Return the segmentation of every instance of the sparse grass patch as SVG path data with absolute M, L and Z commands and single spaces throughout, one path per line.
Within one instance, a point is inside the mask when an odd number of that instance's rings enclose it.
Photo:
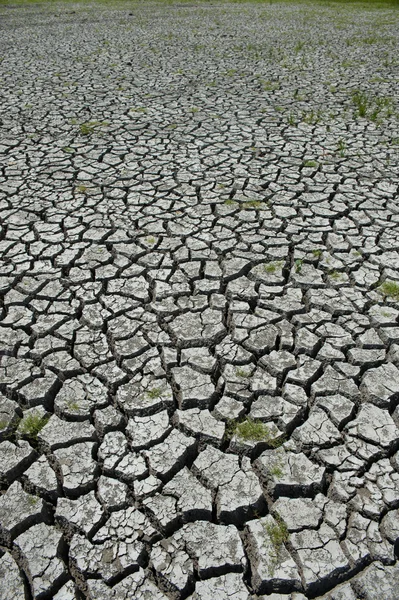
M 298 41 L 295 45 L 294 50 L 295 54 L 297 54 L 305 47 L 306 43 L 305 41 Z
M 246 369 L 238 368 L 237 368 L 235 373 L 237 377 L 243 378 L 247 378 L 250 377 L 250 372 L 245 370 Z
M 128 110 L 130 110 L 130 112 L 134 112 L 146 114 L 148 112 L 147 108 L 143 107 L 132 107 Z
M 233 198 L 229 198 L 225 200 L 224 203 L 227 206 L 232 206 L 237 205 L 237 202 L 232 199 Z
M 392 98 L 388 97 L 369 96 L 364 92 L 358 90 L 352 93 L 352 101 L 356 110 L 356 116 L 369 119 L 370 121 L 377 122 L 384 118 L 388 118 L 392 116 L 394 112 L 394 106 Z
M 305 123 L 311 125 L 316 125 L 320 120 L 322 116 L 322 112 L 319 110 L 315 111 L 314 109 L 311 110 L 307 112 L 303 110 L 301 120 Z
M 29 504 L 33 507 L 37 505 L 39 501 L 39 498 L 33 495 L 29 494 L 27 500 Z
M 275 523 L 266 523 L 264 526 L 273 548 L 272 561 L 270 568 L 270 575 L 273 575 L 276 566 L 281 560 L 282 550 L 285 544 L 289 538 L 289 534 L 287 526 L 281 517 L 277 515 L 274 517 Z
M 399 284 L 393 281 L 386 281 L 380 285 L 379 290 L 384 296 L 392 299 L 395 301 L 399 302 Z
M 271 274 L 275 273 L 278 269 L 281 269 L 282 265 L 283 264 L 279 261 L 272 261 L 274 262 L 270 262 L 263 265 L 263 268 L 265 272 Z
M 264 442 L 273 447 L 277 447 L 284 442 L 275 438 L 275 432 L 267 425 L 260 421 L 254 420 L 247 416 L 245 419 L 239 422 L 231 422 L 228 427 L 228 432 L 231 434 L 244 441 Z
M 80 133 L 83 135 L 89 135 L 93 134 L 98 127 L 105 126 L 109 124 L 107 122 L 95 121 L 90 121 L 80 124 L 79 127 Z
M 316 249 L 312 250 L 312 253 L 315 258 L 321 258 L 323 254 L 323 250 L 321 249 Z
M 330 278 L 337 281 L 342 277 L 342 273 L 339 272 L 335 270 L 331 271 L 328 274 Z
M 162 394 L 162 389 L 160 388 L 153 388 L 149 390 L 147 390 L 146 394 L 150 399 L 154 399 L 159 398 Z
M 23 418 L 19 426 L 19 434 L 27 436 L 36 439 L 38 434 L 48 421 L 50 417 L 43 416 L 37 413 L 31 413 Z
M 77 192 L 82 194 L 86 194 L 88 189 L 86 185 L 82 184 L 81 184 L 77 186 L 76 189 Z
M 346 153 L 346 142 L 342 139 L 341 138 L 338 142 L 337 146 L 337 150 L 342 158 L 344 158 Z
M 69 410 L 74 411 L 78 411 L 80 407 L 79 408 L 79 403 L 75 400 L 70 400 L 67 402 L 67 406 Z
M 245 201 L 241 206 L 242 209 L 245 210 L 250 209 L 252 208 L 257 209 L 261 208 L 263 204 L 261 201 L 257 200 L 248 200 L 250 201 Z
M 280 84 L 278 81 L 268 80 L 259 79 L 259 83 L 261 84 L 264 91 L 275 91 L 280 89 Z

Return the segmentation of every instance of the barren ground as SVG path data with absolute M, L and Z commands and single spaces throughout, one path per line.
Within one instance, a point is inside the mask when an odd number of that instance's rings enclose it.
M 0 5 L 0 233 L 1 277 L 0 333 L 2 356 L 0 371 L 0 600 L 181 600 L 306 600 L 399 600 L 399 325 L 399 200 L 398 11 L 299 4 L 147 4 L 74 4 Z

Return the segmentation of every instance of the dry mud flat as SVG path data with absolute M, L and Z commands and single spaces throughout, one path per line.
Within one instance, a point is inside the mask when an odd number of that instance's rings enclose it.
M 66 6 L 0 7 L 1 87 L 0 173 L 1 265 L 0 482 L 0 600 L 144 599 L 397 600 L 399 592 L 398 542 L 399 530 L 399 283 L 398 52 L 399 16 L 391 10 L 359 11 L 290 5 L 159 5 L 146 3 L 127 7 Z

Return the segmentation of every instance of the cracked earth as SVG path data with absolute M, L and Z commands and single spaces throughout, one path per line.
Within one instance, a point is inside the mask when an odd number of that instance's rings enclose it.
M 158 5 L 148 3 L 117 7 L 72 5 L 1 6 L 0 239 L 1 265 L 0 474 L 0 596 L 2 600 L 179 600 L 306 600 L 397 600 L 399 596 L 399 213 L 398 14 L 390 10 L 366 11 L 281 4 Z

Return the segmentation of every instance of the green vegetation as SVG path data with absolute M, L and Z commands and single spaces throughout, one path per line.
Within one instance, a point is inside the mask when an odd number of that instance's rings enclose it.
M 90 121 L 80 124 L 79 127 L 80 133 L 83 135 L 89 135 L 93 134 L 98 127 L 105 126 L 109 124 L 106 122 L 94 121 Z
M 19 427 L 19 434 L 36 439 L 39 432 L 45 426 L 49 419 L 49 417 L 42 416 L 37 413 L 30 413 L 21 420 Z
M 299 274 L 301 272 L 303 264 L 303 260 L 301 259 L 296 259 L 294 263 L 295 267 L 295 272 Z
M 265 442 L 272 447 L 277 447 L 284 442 L 280 439 L 275 439 L 275 432 L 265 424 L 263 422 L 251 419 L 250 417 L 246 417 L 244 420 L 237 422 L 231 421 L 228 426 L 227 431 L 230 435 L 234 435 L 241 440 L 246 441 Z
M 264 91 L 275 91 L 280 89 L 280 83 L 277 81 L 259 79 L 259 83 L 261 84 Z
M 251 374 L 250 372 L 245 370 L 246 369 L 237 368 L 235 373 L 237 377 L 244 378 L 249 378 Z
M 315 258 L 321 258 L 323 254 L 323 250 L 321 249 L 316 249 L 312 250 L 312 253 Z
M 276 269 L 281 269 L 282 265 L 283 264 L 279 261 L 272 261 L 274 262 L 270 262 L 263 265 L 263 268 L 266 273 L 272 274 L 276 272 L 278 270 Z
M 342 158 L 345 157 L 346 149 L 346 142 L 342 139 L 341 138 L 338 142 L 337 146 L 337 150 Z
M 33 495 L 29 494 L 27 500 L 28 502 L 32 507 L 36 506 L 39 501 L 39 498 Z
M 392 299 L 395 301 L 399 302 L 399 284 L 393 281 L 385 281 L 379 288 L 379 290 L 384 296 Z
M 151 390 L 147 390 L 146 394 L 150 399 L 154 399 L 159 398 L 162 394 L 162 388 L 152 388 Z
M 280 516 L 277 515 L 274 517 L 275 523 L 268 523 L 264 525 L 267 535 L 268 535 L 273 548 L 272 561 L 270 568 L 270 575 L 273 575 L 274 570 L 277 565 L 281 560 L 282 556 L 282 551 L 284 544 L 288 541 L 289 537 L 288 529 L 284 521 Z
M 331 271 L 330 270 L 329 274 L 328 274 L 330 278 L 337 281 L 338 280 L 342 277 L 342 273 L 339 272 L 335 270 Z
M 130 110 L 130 112 L 136 112 L 146 114 L 148 112 L 146 107 L 131 107 Z
M 74 411 L 78 411 L 79 409 L 79 403 L 75 400 L 70 400 L 67 402 L 67 406 L 69 410 Z
M 317 168 L 319 165 L 317 161 L 313 160 L 306 160 L 308 161 L 304 161 L 303 166 L 306 167 L 312 167 Z
M 248 200 L 250 201 L 245 201 L 242 205 L 242 209 L 247 210 L 245 209 L 253 208 L 257 209 L 262 207 L 263 203 L 261 201 L 255 200 Z
M 316 6 L 332 8 L 338 11 L 338 7 L 344 10 L 349 7 L 358 10 L 376 10 L 399 6 L 399 0 L 224 0 L 228 3 L 235 3 L 244 4 L 248 2 L 267 5 L 286 4 L 300 4 L 313 9 Z M 37 4 L 53 6 L 61 4 L 60 0 L 0 0 L 0 5 L 18 5 Z M 139 6 L 142 0 L 129 0 L 129 3 L 124 0 L 95 0 L 96 3 L 103 5 L 112 7 L 127 6 L 132 9 L 135 5 Z M 192 0 L 157 0 L 157 4 L 175 4 L 179 3 L 183 5 L 192 2 Z M 78 2 L 75 0 L 63 0 L 62 4 L 72 3 L 75 5 L 85 6 L 85 2 Z M 198 0 L 198 4 L 208 4 L 210 0 Z
M 283 466 L 278 463 L 277 463 L 271 467 L 269 471 L 269 472 L 273 477 L 278 478 L 282 477 L 284 473 L 282 467 Z
M 310 125 L 314 125 L 318 123 L 321 119 L 323 113 L 319 110 L 316 111 L 312 109 L 308 112 L 304 111 L 302 113 L 301 120 L 305 123 Z
M 374 122 L 378 122 L 383 118 L 389 118 L 393 113 L 393 100 L 389 97 L 381 97 L 368 95 L 364 92 L 358 90 L 352 93 L 352 101 L 356 110 L 356 116 L 367 119 Z

